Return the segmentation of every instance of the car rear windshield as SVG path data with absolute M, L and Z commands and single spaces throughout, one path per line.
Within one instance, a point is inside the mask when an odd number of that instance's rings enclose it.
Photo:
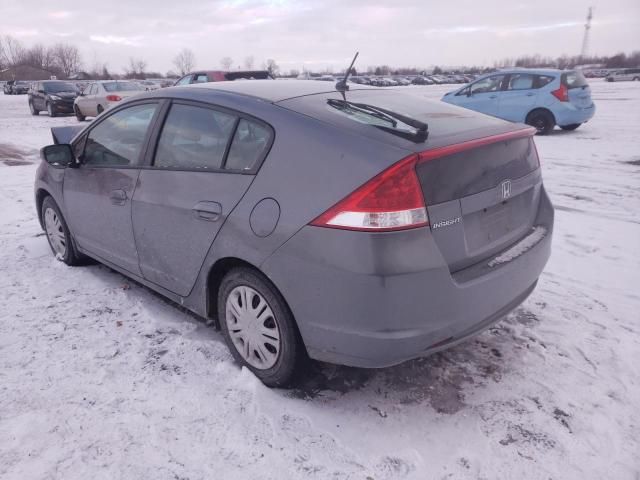
M 141 91 L 145 89 L 138 84 L 133 82 L 104 82 L 103 85 L 104 89 L 108 92 L 113 92 L 134 91 Z
M 44 84 L 44 89 L 46 93 L 70 92 L 76 92 L 77 88 L 72 84 L 68 82 L 48 82 Z
M 562 84 L 566 86 L 569 89 L 576 88 L 580 88 L 584 87 L 588 85 L 587 81 L 581 71 L 571 71 L 562 74 Z

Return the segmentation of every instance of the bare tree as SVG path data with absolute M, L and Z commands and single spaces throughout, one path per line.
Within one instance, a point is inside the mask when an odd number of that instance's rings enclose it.
M 144 74 L 147 66 L 147 62 L 142 59 L 130 57 L 129 60 L 129 66 L 125 68 L 125 76 L 128 78 L 144 78 Z
M 251 55 L 244 58 L 244 67 L 248 70 L 252 70 L 254 65 L 255 60 L 253 55 Z
M 195 57 L 193 53 L 190 49 L 184 48 L 178 54 L 174 59 L 173 62 L 174 65 L 180 73 L 180 75 L 184 75 L 188 73 L 194 69 L 196 64 Z
M 279 71 L 279 67 L 274 59 L 267 59 L 266 63 L 264 64 L 264 68 L 268 71 L 270 75 L 274 77 L 278 74 Z
M 233 59 L 232 58 L 227 56 L 227 57 L 222 58 L 220 62 L 224 70 L 230 70 L 231 67 L 233 63 Z
M 7 66 L 11 66 L 21 64 L 24 60 L 25 53 L 25 49 L 21 43 L 13 37 L 9 36 L 5 36 L 3 42 L 2 41 L 3 46 L 0 50 L 0 54 L 2 54 L 2 63 Z
M 67 78 L 73 74 L 78 72 L 82 67 L 82 61 L 80 53 L 77 47 L 73 45 L 61 43 L 57 43 L 51 49 L 51 53 L 54 64 L 60 71 L 63 76 Z

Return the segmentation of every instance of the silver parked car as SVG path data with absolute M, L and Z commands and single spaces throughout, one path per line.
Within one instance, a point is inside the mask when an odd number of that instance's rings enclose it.
M 118 80 L 112 80 L 108 81 L 98 81 L 88 84 L 74 102 L 74 112 L 79 122 L 84 121 L 87 116 L 94 117 L 126 98 L 130 97 L 145 91 L 147 89 L 142 85 L 134 81 Z
M 87 255 L 130 277 L 213 322 L 221 331 L 234 357 L 270 387 L 289 384 L 308 358 L 360 367 L 385 367 L 438 351 L 477 335 L 522 303 L 533 290 L 550 254 L 554 212 L 544 187 L 533 137 L 535 129 L 438 102 L 432 102 L 398 90 L 355 85 L 343 92 L 324 82 L 297 80 L 221 82 L 158 90 L 125 100 L 86 126 L 52 128 L 56 144 L 44 148 L 34 184 L 37 213 L 56 258 L 75 266 Z

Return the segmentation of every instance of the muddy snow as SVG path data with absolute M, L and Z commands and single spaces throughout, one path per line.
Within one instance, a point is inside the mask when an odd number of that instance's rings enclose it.
M 552 257 L 534 293 L 516 312 L 473 340 L 437 355 L 382 370 L 366 370 L 315 364 L 305 384 L 292 391 L 266 389 L 247 371 L 237 367 L 218 333 L 153 292 L 100 265 L 70 268 L 54 259 L 36 219 L 32 186 L 39 148 L 50 142 L 50 126 L 76 124 L 75 118 L 31 117 L 24 96 L 0 96 L 0 476 L 3 480 L 78 479 L 363 479 L 640 479 L 640 83 L 591 82 L 597 110 L 594 120 L 572 132 L 559 131 L 536 140 L 542 161 L 545 183 L 557 210 Z M 438 99 L 447 88 L 433 86 L 415 90 L 420 95 Z

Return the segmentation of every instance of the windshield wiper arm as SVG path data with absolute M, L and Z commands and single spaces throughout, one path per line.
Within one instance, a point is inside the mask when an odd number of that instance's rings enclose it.
M 391 111 L 386 109 L 365 104 L 353 103 L 349 104 L 371 111 L 375 111 L 396 119 L 416 129 L 416 133 L 412 135 L 420 142 L 425 141 L 428 137 L 428 124 L 396 112 Z
M 390 116 L 382 112 L 378 111 L 374 109 L 367 108 L 367 105 L 361 104 L 356 104 L 343 100 L 339 100 L 331 99 L 327 102 L 332 106 L 346 112 L 347 109 L 363 113 L 387 122 L 396 127 L 398 122 Z

